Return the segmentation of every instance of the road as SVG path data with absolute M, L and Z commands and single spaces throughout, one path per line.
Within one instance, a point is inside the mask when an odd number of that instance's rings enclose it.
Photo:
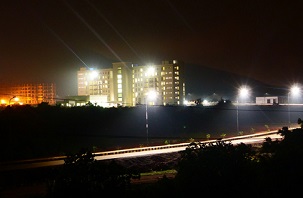
M 94 153 L 96 160 L 103 160 L 119 158 L 125 158 L 143 156 L 175 152 L 178 152 L 186 149 L 189 145 L 189 143 L 181 143 L 177 144 L 158 146 L 137 148 L 118 150 L 103 152 Z M 37 159 L 27 160 L 8 162 L 4 162 L 0 163 L 0 171 L 5 171 L 23 169 L 34 168 L 38 168 L 42 167 L 63 165 L 64 163 L 65 156 L 60 156 L 56 157 L 44 158 Z M 251 135 L 232 137 L 234 138 L 226 138 L 221 141 L 229 141 L 234 145 L 242 143 L 247 144 L 251 144 L 260 143 L 264 142 L 265 138 L 269 137 L 273 140 L 279 139 L 283 138 L 277 134 L 277 131 L 270 131 L 268 132 L 262 132 Z M 203 143 L 208 143 L 215 142 L 218 140 L 211 140 L 207 141 L 200 142 Z

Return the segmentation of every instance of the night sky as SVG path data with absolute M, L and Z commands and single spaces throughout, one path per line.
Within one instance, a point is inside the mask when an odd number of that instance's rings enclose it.
M 54 82 L 57 86 L 58 96 L 77 95 L 77 71 L 83 66 L 103 68 L 110 68 L 112 62 L 125 61 L 142 64 L 160 64 L 162 60 L 178 59 L 193 67 L 208 67 L 239 74 L 270 84 L 280 86 L 302 81 L 303 49 L 303 22 L 302 1 L 258 0 L 221 0 L 150 0 L 146 1 L 138 0 L 41 0 L 9 0 L 0 3 L 0 82 Z

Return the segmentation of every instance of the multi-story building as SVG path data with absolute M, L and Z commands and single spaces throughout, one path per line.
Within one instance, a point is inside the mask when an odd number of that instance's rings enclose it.
M 133 73 L 132 79 L 133 81 L 133 88 L 132 92 L 133 96 L 133 105 L 144 104 L 148 103 L 153 104 L 162 105 L 163 103 L 161 95 L 162 91 L 160 82 L 161 78 L 161 67 L 153 65 L 148 65 L 146 66 L 134 66 L 132 71 Z M 152 99 L 147 96 L 152 93 L 156 93 L 156 97 Z
M 185 98 L 185 85 L 183 67 L 183 61 L 171 60 L 173 61 L 162 61 L 162 64 L 158 65 L 145 65 L 141 66 L 133 64 L 129 62 L 119 62 L 113 63 L 112 68 L 104 69 L 81 68 L 78 72 L 78 96 L 102 96 L 104 101 L 100 101 L 100 103 L 107 103 L 107 106 L 133 106 L 142 104 L 163 105 L 182 105 Z M 156 94 L 156 97 L 152 99 L 150 97 L 152 92 Z
M 113 69 L 103 69 L 99 70 L 92 68 L 88 68 L 83 67 L 82 69 L 81 67 L 79 72 L 78 70 L 78 96 L 100 95 L 104 96 L 104 100 L 103 102 L 109 103 L 114 102 L 113 75 Z
M 184 71 L 184 67 L 183 62 L 175 60 L 171 60 L 173 61 L 163 61 L 161 67 L 161 84 L 163 103 L 165 106 L 166 104 L 173 105 L 180 105 L 184 103 L 185 97 L 185 88 Z
M 56 87 L 54 83 L 22 83 L 20 84 L 1 84 L 0 86 L 0 90 L 1 104 L 3 105 L 18 104 L 22 104 L 37 105 L 43 102 L 45 102 L 49 104 L 50 105 L 55 105 L 56 103 Z

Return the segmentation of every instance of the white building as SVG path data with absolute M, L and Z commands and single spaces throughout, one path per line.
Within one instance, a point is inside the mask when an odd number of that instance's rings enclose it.
M 129 62 L 117 62 L 112 64 L 112 68 L 102 69 L 95 69 L 83 67 L 78 71 L 78 96 L 99 96 L 98 98 L 103 101 L 94 101 L 99 104 L 109 104 L 109 106 L 134 106 L 139 104 L 164 105 L 181 105 L 184 103 L 185 95 L 184 69 L 182 61 L 173 60 L 171 61 L 162 61 L 162 64 L 158 65 L 145 65 L 141 66 L 135 65 Z M 156 98 L 152 100 L 148 101 L 148 93 L 152 91 L 156 93 Z

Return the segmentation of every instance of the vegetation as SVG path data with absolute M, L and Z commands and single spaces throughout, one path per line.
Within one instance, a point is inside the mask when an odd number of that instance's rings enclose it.
M 65 159 L 65 163 L 62 168 L 58 171 L 56 175 L 49 183 L 49 190 L 48 197 L 93 197 L 99 195 L 109 194 L 117 196 L 118 195 L 125 196 L 126 191 L 130 184 L 130 179 L 134 177 L 137 178 L 140 174 L 119 165 L 114 161 L 102 162 L 95 160 L 93 154 L 89 151 L 84 149 L 76 154 L 70 155 Z

